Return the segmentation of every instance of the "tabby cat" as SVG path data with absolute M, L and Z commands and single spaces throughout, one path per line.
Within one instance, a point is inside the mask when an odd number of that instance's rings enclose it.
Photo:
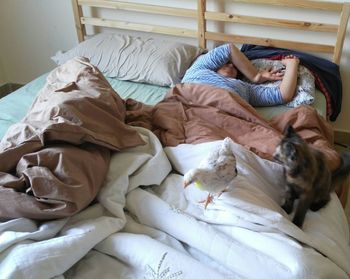
M 330 199 L 330 193 L 340 184 L 346 179 L 350 172 L 350 153 L 346 152 L 341 154 L 341 166 L 332 174 L 329 168 L 324 154 L 310 146 L 294 131 L 293 127 L 289 125 L 284 132 L 284 136 L 281 141 L 277 146 L 274 154 L 274 158 L 283 164 L 284 174 L 286 182 L 286 186 L 285 201 L 282 207 L 289 215 L 293 210 L 293 206 L 295 199 L 299 200 L 293 219 L 293 223 L 302 228 L 306 213 L 309 208 L 313 211 L 317 211 L 326 205 Z

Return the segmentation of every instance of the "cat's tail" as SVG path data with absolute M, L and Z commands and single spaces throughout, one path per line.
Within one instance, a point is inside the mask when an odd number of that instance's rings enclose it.
M 347 177 L 349 176 L 350 172 L 350 152 L 343 152 L 340 154 L 341 160 L 341 164 L 339 168 L 332 173 L 332 183 L 333 189 L 336 189 L 342 185 Z

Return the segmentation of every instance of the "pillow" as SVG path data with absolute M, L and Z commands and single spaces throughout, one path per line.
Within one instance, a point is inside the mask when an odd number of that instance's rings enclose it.
M 197 56 L 201 54 L 203 50 L 197 47 L 187 44 L 158 39 L 150 38 L 133 37 L 128 35 L 109 33 L 101 33 L 81 43 L 74 48 L 64 53 L 60 51 L 53 56 L 52 60 L 61 65 L 73 57 L 79 56 L 88 58 L 93 65 L 97 66 L 104 75 L 111 78 L 117 78 L 121 80 L 127 80 L 164 86 L 173 86 L 180 82 L 185 72 Z
M 314 102 L 315 94 L 315 79 L 313 75 L 305 66 L 299 65 L 298 72 L 298 77 L 296 89 L 296 93 L 292 101 L 284 105 L 288 107 L 295 107 L 299 106 L 303 104 L 308 105 L 312 104 Z M 258 69 L 260 70 L 272 68 L 282 69 L 284 66 L 281 61 L 277 60 L 264 59 L 262 58 L 260 59 L 251 60 L 252 64 Z M 278 86 L 282 81 L 275 81 L 273 82 L 264 83 L 264 85 L 269 86 Z

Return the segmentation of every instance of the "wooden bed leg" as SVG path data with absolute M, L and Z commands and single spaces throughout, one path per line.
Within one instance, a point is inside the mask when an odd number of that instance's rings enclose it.
M 347 202 L 349 193 L 350 181 L 350 177 L 349 175 L 342 185 L 337 191 L 337 194 L 341 203 L 344 209 L 346 206 Z

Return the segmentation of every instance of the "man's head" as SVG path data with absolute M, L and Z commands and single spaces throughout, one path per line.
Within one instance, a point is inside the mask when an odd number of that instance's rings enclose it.
M 235 66 L 230 62 L 228 62 L 218 69 L 217 72 L 218 73 L 223 76 L 232 78 L 236 78 L 238 73 L 238 72 Z

